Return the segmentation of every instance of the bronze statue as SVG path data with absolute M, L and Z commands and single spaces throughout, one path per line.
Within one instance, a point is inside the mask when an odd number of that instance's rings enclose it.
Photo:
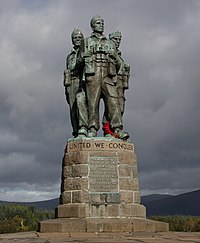
M 121 55 L 121 51 L 119 49 L 122 37 L 121 32 L 117 31 L 110 34 L 109 35 L 109 39 L 113 41 L 117 50 L 118 56 L 120 60 L 121 64 L 117 74 L 117 81 L 116 85 L 118 97 L 118 100 L 122 116 L 123 116 L 124 112 L 125 104 L 125 94 L 124 96 L 125 90 L 129 88 L 129 84 L 128 84 L 130 73 L 130 65 L 126 64 L 123 59 Z
M 121 134 L 123 126 L 122 121 L 120 109 L 118 102 L 118 97 L 116 89 L 116 80 L 117 71 L 120 67 L 120 64 L 116 48 L 113 42 L 109 40 L 103 35 L 104 27 L 104 21 L 101 16 L 96 16 L 92 18 L 90 24 L 93 31 L 90 37 L 86 38 L 84 41 L 84 47 L 82 51 L 82 55 L 84 62 L 85 70 L 86 88 L 88 108 L 88 126 L 89 130 L 88 137 L 95 137 L 99 128 L 99 105 L 101 97 L 104 101 L 105 107 L 111 128 L 115 134 Z
M 88 119 L 85 92 L 85 85 L 83 81 L 83 66 L 78 61 L 79 50 L 84 37 L 81 31 L 77 29 L 76 29 L 72 32 L 71 36 L 73 45 L 73 48 L 71 52 L 67 57 L 66 62 L 66 68 L 64 72 L 64 82 L 66 98 L 70 108 L 70 114 L 71 122 L 73 129 L 73 133 L 71 134 L 75 137 L 80 136 L 87 136 Z
M 124 94 L 126 89 L 128 89 L 128 82 L 130 71 L 130 66 L 124 62 L 124 61 L 121 55 L 121 50 L 120 52 L 119 47 L 121 42 L 121 38 L 122 38 L 121 32 L 117 31 L 110 34 L 109 35 L 109 39 L 114 42 L 118 55 L 118 62 L 120 62 L 120 68 L 118 69 L 117 76 L 116 88 L 118 97 L 118 101 L 121 113 L 121 115 L 122 117 L 124 113 L 125 101 L 125 96 Z M 103 123 L 104 136 L 108 136 L 112 135 L 112 129 L 110 128 L 110 124 L 107 117 L 107 111 L 105 110 L 102 123 Z M 126 134 L 126 139 L 128 138 L 128 134 Z
M 118 49 L 122 37 L 113 34 L 108 40 L 103 34 L 104 28 L 104 21 L 101 16 L 96 16 L 91 19 L 90 24 L 93 31 L 90 37 L 83 39 L 83 34 L 78 30 L 73 31 L 72 35 L 73 51 L 67 56 L 66 67 L 64 74 L 64 83 L 66 90 L 66 95 L 67 101 L 70 107 L 70 114 L 74 137 L 81 136 L 96 137 L 100 126 L 99 123 L 99 110 L 100 100 L 103 99 L 105 109 L 104 122 L 104 135 L 108 135 L 125 140 L 128 139 L 129 135 L 123 132 L 122 116 L 124 112 L 124 91 L 128 86 L 128 67 L 124 62 Z

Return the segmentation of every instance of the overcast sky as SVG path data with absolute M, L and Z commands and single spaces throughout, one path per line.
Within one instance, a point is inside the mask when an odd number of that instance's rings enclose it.
M 138 160 L 141 194 L 160 193 L 178 194 L 200 188 L 200 36 L 200 1 L 190 0 L 108 0 L 102 1 L 98 0 L 14 0 L 10 1 L 0 0 L 0 200 L 29 201 L 43 200 L 58 197 L 60 193 L 60 185 L 61 163 L 67 139 L 71 137 L 71 125 L 69 119 L 69 109 L 65 99 L 63 83 L 63 71 L 65 67 L 65 58 L 72 48 L 70 35 L 74 28 L 80 28 L 87 37 L 91 32 L 89 24 L 92 17 L 97 14 L 102 16 L 105 21 L 105 36 L 113 31 L 120 30 L 123 36 L 120 48 L 125 61 L 131 65 L 130 89 L 126 93 L 126 109 L 124 117 L 124 130 L 129 132 L 135 145 Z

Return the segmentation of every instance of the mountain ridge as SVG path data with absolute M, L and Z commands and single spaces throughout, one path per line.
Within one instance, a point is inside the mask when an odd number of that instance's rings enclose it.
M 164 215 L 162 216 L 169 215 L 183 215 L 200 216 L 200 189 L 193 191 L 173 196 L 165 198 L 161 198 L 161 199 L 143 203 L 144 207 L 145 205 L 147 210 L 147 215 L 148 217 L 152 215 Z
M 41 209 L 48 210 L 52 210 L 56 208 L 59 204 L 59 198 L 56 198 L 47 200 L 42 201 L 30 202 L 22 202 L 8 201 L 4 201 L 0 200 L 0 204 L 19 204 L 24 205 L 31 206 Z
M 156 194 L 152 194 L 144 196 L 141 197 L 141 204 L 142 204 L 146 207 L 147 211 L 147 217 L 151 216 L 152 215 L 183 215 L 200 216 L 200 189 L 197 190 L 177 195 Z M 55 198 L 53 199 L 48 200 L 33 202 L 18 202 L 0 201 L 0 204 L 9 204 L 13 203 L 26 205 L 28 206 L 32 206 L 40 209 L 53 210 L 59 205 L 59 198 Z
M 174 196 L 175 195 L 163 194 L 148 194 L 150 195 L 141 196 L 141 204 L 150 202 L 159 200 Z

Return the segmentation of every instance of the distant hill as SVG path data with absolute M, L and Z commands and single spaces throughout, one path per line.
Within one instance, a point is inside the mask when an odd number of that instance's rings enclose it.
M 175 196 L 171 196 L 169 197 L 151 201 L 143 202 L 143 205 L 146 206 L 147 212 L 147 216 L 156 215 L 178 215 L 176 214 L 183 215 L 200 216 L 200 190 L 190 192 L 186 193 Z
M 165 199 L 169 197 L 171 197 L 174 195 L 160 194 L 149 194 L 151 195 L 146 195 L 141 197 L 141 204 L 146 204 L 146 203 L 158 200 Z
M 151 216 L 152 215 L 183 215 L 200 216 L 200 190 L 195 190 L 197 191 L 194 191 L 174 196 L 162 194 L 153 194 L 141 197 L 141 202 L 145 207 L 146 205 L 147 213 L 147 217 Z M 59 204 L 59 198 L 49 200 L 36 202 L 17 202 L 15 203 L 31 206 L 42 209 L 47 209 L 54 210 Z M 13 202 L 0 201 L 0 204 L 11 203 Z
M 29 202 L 12 202 L 4 201 L 0 201 L 0 204 L 7 204 L 12 203 L 23 204 L 28 206 L 32 206 L 37 208 L 44 209 L 54 210 L 59 204 L 59 198 L 54 198 L 56 199 L 45 200 L 45 201 Z

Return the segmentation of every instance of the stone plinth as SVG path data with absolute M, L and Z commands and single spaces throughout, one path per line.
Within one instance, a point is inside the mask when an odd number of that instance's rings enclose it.
M 146 220 L 146 210 L 144 206 L 140 204 L 140 197 L 138 177 L 137 160 L 133 144 L 118 139 L 108 138 L 98 138 L 88 139 L 81 140 L 73 140 L 69 141 L 66 147 L 62 167 L 62 178 L 61 187 L 60 204 L 56 210 L 56 219 L 47 221 L 40 222 L 40 232 L 108 232 L 157 231 L 167 231 L 168 225 L 164 223 Z
M 58 219 L 48 220 L 40 222 L 40 233 L 51 232 L 88 232 L 103 232 L 107 233 L 116 232 L 165 232 L 170 230 L 167 223 L 160 222 L 146 219 L 123 218 L 97 218 L 99 219 L 91 218 L 72 218 L 70 219 Z

